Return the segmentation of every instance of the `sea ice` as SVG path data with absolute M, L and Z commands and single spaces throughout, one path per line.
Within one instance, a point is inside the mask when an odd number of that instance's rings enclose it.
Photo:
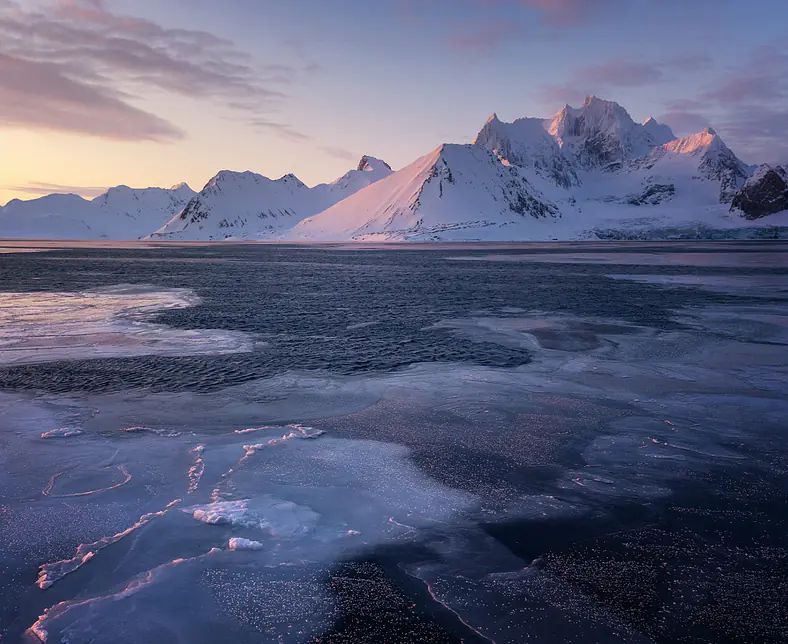
M 159 311 L 196 306 L 201 301 L 190 289 L 170 289 L 151 286 L 120 285 L 78 292 L 0 292 L 0 365 L 13 365 L 68 360 L 146 355 L 186 355 L 223 354 L 250 351 L 256 343 L 247 333 L 224 330 L 181 330 L 150 322 L 150 318 Z

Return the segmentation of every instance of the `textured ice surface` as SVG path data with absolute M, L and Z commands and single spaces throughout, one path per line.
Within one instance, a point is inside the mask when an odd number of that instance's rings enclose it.
M 165 289 L 153 287 L 122 285 L 79 292 L 16 293 L 11 292 L 0 293 L 0 364 L 23 364 L 92 358 L 101 358 L 143 355 L 184 355 L 223 354 L 250 351 L 255 342 L 246 334 L 232 331 L 208 330 L 196 331 L 172 329 L 148 320 L 159 311 L 195 306 L 201 300 L 189 289 Z
M 580 314 L 589 282 L 549 305 L 553 271 L 580 280 L 593 270 L 601 281 L 620 268 L 550 266 L 521 285 L 542 306 L 529 307 L 525 298 L 468 306 L 464 314 L 431 289 L 418 293 L 436 312 L 413 321 L 413 302 L 399 303 L 380 293 L 397 324 L 412 322 L 406 334 L 394 324 L 360 328 L 371 347 L 388 332 L 387 346 L 442 336 L 491 352 L 523 348 L 532 361 L 514 368 L 483 366 L 437 353 L 433 362 L 360 372 L 300 369 L 202 393 L 184 388 L 50 395 L 37 391 L 0 393 L 0 499 L 1 634 L 15 642 L 25 628 L 51 642 L 127 644 L 152 641 L 210 642 L 413 641 L 577 642 L 716 641 L 781 641 L 784 637 L 785 526 L 786 308 L 779 276 L 712 270 L 691 284 L 692 270 L 675 266 L 642 268 L 647 285 L 608 280 L 611 307 L 622 292 L 682 294 L 663 317 Z M 479 277 L 488 290 L 501 279 L 502 264 L 445 262 L 464 279 Z M 188 363 L 190 369 L 232 368 L 241 355 Z M 79 428 L 76 440 L 41 440 L 51 428 Z M 357 309 L 334 320 L 333 335 L 368 313 Z M 648 297 L 628 302 L 626 311 L 654 306 Z M 320 342 L 337 343 L 327 330 Z M 267 340 L 290 343 L 292 335 Z

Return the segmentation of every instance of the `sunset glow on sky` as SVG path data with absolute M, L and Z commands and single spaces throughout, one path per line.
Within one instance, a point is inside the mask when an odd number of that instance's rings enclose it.
M 308 184 L 330 181 L 354 165 L 362 154 L 372 154 L 399 168 L 443 142 L 469 142 L 493 110 L 505 121 L 524 116 L 549 116 L 567 102 L 577 105 L 588 92 L 620 102 L 639 122 L 651 114 L 681 135 L 712 125 L 745 162 L 788 161 L 788 1 L 771 0 L 309 0 L 0 0 L 0 202 L 54 192 L 73 192 L 93 197 L 110 185 L 167 186 L 186 180 L 196 191 L 220 169 L 251 170 L 276 178 L 291 171 Z

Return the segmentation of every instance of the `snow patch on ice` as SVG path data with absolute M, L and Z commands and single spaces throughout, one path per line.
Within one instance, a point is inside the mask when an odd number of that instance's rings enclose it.
M 228 543 L 229 549 L 234 551 L 245 550 L 259 550 L 264 548 L 264 544 L 260 542 L 243 538 L 231 538 Z
M 250 456 L 256 452 L 271 446 L 283 443 L 292 439 L 314 439 L 324 434 L 324 431 L 313 427 L 304 426 L 299 424 L 284 426 L 292 429 L 281 437 L 273 438 L 263 443 L 245 445 L 243 446 L 246 456 Z M 244 433 L 243 431 L 237 433 Z
M 70 427 L 64 427 L 60 428 L 54 429 L 41 433 L 41 439 L 64 438 L 71 437 L 80 435 L 84 433 L 84 431 L 78 428 Z
M 265 495 L 251 499 L 244 499 L 233 501 L 221 501 L 184 508 L 184 512 L 191 513 L 194 518 L 205 523 L 216 525 L 229 524 L 235 526 L 258 529 L 273 538 L 291 538 L 308 533 L 321 517 L 310 508 L 272 496 Z

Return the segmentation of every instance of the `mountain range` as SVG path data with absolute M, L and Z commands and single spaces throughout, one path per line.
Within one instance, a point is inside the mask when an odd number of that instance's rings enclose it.
M 711 127 L 682 139 L 652 117 L 639 124 L 619 105 L 590 95 L 578 109 L 566 105 L 551 118 L 520 118 L 508 124 L 492 114 L 471 144 L 445 144 L 395 172 L 382 160 L 365 155 L 356 167 L 331 183 L 308 187 L 291 173 L 274 180 L 252 172 L 219 171 L 198 194 L 184 184 L 169 189 L 117 187 L 90 201 L 75 195 L 54 194 L 28 201 L 13 200 L 0 209 L 0 237 L 12 238 L 230 240 L 392 241 L 712 238 L 785 236 L 788 231 L 788 168 L 780 165 L 751 166 L 742 162 Z

